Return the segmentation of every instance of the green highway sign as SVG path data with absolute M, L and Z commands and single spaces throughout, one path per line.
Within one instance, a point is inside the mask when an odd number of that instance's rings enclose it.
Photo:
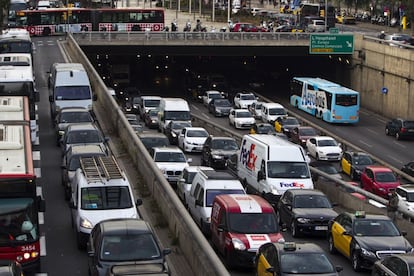
M 310 34 L 310 40 L 309 53 L 312 54 L 352 54 L 354 49 L 354 39 L 353 34 L 334 34 L 329 33 L 325 34 Z

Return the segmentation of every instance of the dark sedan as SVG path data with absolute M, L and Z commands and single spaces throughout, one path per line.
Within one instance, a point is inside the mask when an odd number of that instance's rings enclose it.
M 414 177 L 414 161 L 411 161 L 409 162 L 402 167 L 401 170 L 402 171 L 407 174 Z
M 217 168 L 226 168 L 226 162 L 230 157 L 236 153 L 239 148 L 237 143 L 235 139 L 231 137 L 221 137 L 209 136 L 205 142 L 202 151 L 201 163 L 210 167 Z
M 381 260 L 375 262 L 372 272 L 371 276 L 398 276 L 402 275 L 406 276 L 410 276 L 414 275 L 414 254 L 410 253 L 406 254 L 401 254 L 391 255 L 387 256 Z
M 374 161 L 367 153 L 361 152 L 345 151 L 342 157 L 340 164 L 341 167 L 341 171 L 350 176 L 352 180 L 359 180 L 362 172 L 366 167 L 374 164 Z
M 318 132 L 313 127 L 309 126 L 300 126 L 293 128 L 290 133 L 290 137 L 291 141 L 297 144 L 299 144 L 303 147 L 306 147 L 306 141 L 310 138 L 314 137 L 318 135 Z
M 400 118 L 396 118 L 389 121 L 386 124 L 385 131 L 386 135 L 394 136 L 398 140 L 408 138 L 406 139 L 410 139 L 414 138 L 414 121 L 412 120 L 408 120 Z
M 103 221 L 94 226 L 88 242 L 88 253 L 89 275 L 96 276 L 104 276 L 108 275 L 109 269 L 115 265 L 129 264 L 140 265 L 143 267 L 156 264 L 160 267 L 158 271 L 162 272 L 169 273 L 168 266 L 164 256 L 172 251 L 168 249 L 161 250 L 156 238 L 151 227 L 147 222 L 137 219 L 114 219 Z
M 289 189 L 283 194 L 278 203 L 277 208 L 278 212 L 277 214 L 279 225 L 290 225 L 291 232 L 293 237 L 297 237 L 301 234 L 305 234 L 326 235 L 328 228 L 328 224 L 331 219 L 335 218 L 338 214 L 333 210 L 333 206 L 325 194 L 320 191 L 313 189 Z
M 209 113 L 215 114 L 213 115 L 217 117 L 222 116 L 228 116 L 232 107 L 232 105 L 228 99 L 212 99 L 209 103 L 208 107 Z

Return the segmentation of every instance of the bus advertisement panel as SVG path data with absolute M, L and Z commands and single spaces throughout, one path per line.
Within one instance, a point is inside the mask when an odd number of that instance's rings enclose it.
M 339 123 L 350 124 L 357 123 L 359 120 L 360 97 L 358 92 L 327 80 L 319 78 L 301 77 L 294 77 L 291 83 L 291 91 L 290 102 L 293 106 L 309 113 L 316 117 L 320 118 L 327 122 L 334 123 Z
M 124 8 L 101 8 L 97 9 L 77 8 L 52 8 L 41 10 L 27 10 L 17 12 L 17 19 L 18 25 L 27 29 L 32 36 L 39 35 L 43 36 L 57 34 L 62 34 L 66 32 L 84 32 L 91 31 L 110 32 L 117 31 L 121 32 L 140 31 L 162 31 L 165 25 L 164 10 L 160 9 Z
M 2 169 L 0 175 L 0 259 L 13 260 L 21 263 L 25 271 L 37 272 L 40 267 L 40 249 L 39 212 L 45 212 L 45 203 L 38 191 L 36 187 L 36 176 L 34 171 L 29 124 L 25 121 L 16 120 L 27 115 L 17 115 L 14 106 L 16 99 L 7 99 L 7 97 L 1 97 L 0 101 L 2 105 L 0 128 L 0 165 Z

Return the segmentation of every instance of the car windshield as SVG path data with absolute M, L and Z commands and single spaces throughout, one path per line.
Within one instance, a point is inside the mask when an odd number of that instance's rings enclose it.
M 403 124 L 404 127 L 409 128 L 414 128 L 414 121 L 404 121 Z
M 148 115 L 151 117 L 157 117 L 158 116 L 158 112 L 160 112 L 156 109 L 151 109 L 150 111 L 149 109 Z
M 172 122 L 171 128 L 175 130 L 182 129 L 185 127 L 191 127 L 191 123 L 189 122 Z
M 363 219 L 359 219 L 354 222 L 353 231 L 356 236 L 400 236 L 400 233 L 396 226 L 389 220 L 385 220 Z
M 230 150 L 238 150 L 238 146 L 236 142 L 233 140 L 228 139 L 218 140 L 218 139 L 212 141 L 212 147 L 213 149 Z
M 283 120 L 282 123 L 284 125 L 299 125 L 299 123 L 296 118 L 287 118 Z
M 275 217 L 273 213 L 229 213 L 228 218 L 228 224 L 229 232 L 240 233 L 256 234 L 277 233 L 279 232 Z
M 414 202 L 414 192 L 408 192 L 407 195 L 406 200 L 409 202 Z
M 260 134 L 271 134 L 275 132 L 275 128 L 274 130 L 273 126 L 269 125 L 260 125 L 262 126 L 258 126 L 258 128 L 257 133 Z
M 317 135 L 316 131 L 312 128 L 300 128 L 299 130 L 299 134 L 303 136 L 315 136 Z
M 243 94 L 245 95 L 241 95 L 240 98 L 242 100 L 256 100 L 255 96 L 251 94 Z
M 147 107 L 158 107 L 160 103 L 160 100 L 156 100 L 155 99 L 151 100 L 144 100 L 144 106 Z
M 308 178 L 310 177 L 309 173 L 309 169 L 307 163 L 305 162 L 283 162 L 271 161 L 267 163 L 268 177 L 271 178 L 289 178 L 296 179 L 298 178 L 303 179 Z
M 250 112 L 246 111 L 240 111 L 242 112 L 237 112 L 236 115 L 237 118 L 251 118 L 252 116 Z
M 131 197 L 129 188 L 126 186 L 107 186 L 103 187 L 89 187 L 81 189 L 81 199 L 80 197 L 81 205 L 81 209 L 86 210 L 97 210 L 120 209 L 130 208 L 134 206 L 133 205 Z
M 215 99 L 222 98 L 221 94 L 219 93 L 211 93 L 213 94 L 209 94 L 209 98 L 211 99 Z
M 337 146 L 337 144 L 335 140 L 329 139 L 324 139 L 322 140 L 318 140 L 317 143 L 319 147 L 335 146 Z
M 101 143 L 103 142 L 103 138 L 97 130 L 83 130 L 81 131 L 72 131 L 68 132 L 66 142 L 68 144 L 72 144 L 85 143 L 83 144 L 92 143 Z
M 215 100 L 214 103 L 216 106 L 223 107 L 231 107 L 231 103 L 226 99 L 222 99 L 224 100 Z
M 357 165 L 369 165 L 373 164 L 373 161 L 369 156 L 365 155 L 360 155 L 358 156 L 354 156 L 353 161 L 354 164 Z
M 286 112 L 284 108 L 273 108 L 269 109 L 269 115 L 286 115 Z
M 208 131 L 202 130 L 188 130 L 187 135 L 187 137 L 207 137 L 210 135 L 206 132 Z
M 150 149 L 154 147 L 164 147 L 169 145 L 169 141 L 167 137 L 144 137 L 139 139 L 141 140 L 141 141 L 147 149 Z
M 59 101 L 64 100 L 84 100 L 91 99 L 91 92 L 89 86 L 58 86 L 60 87 L 55 87 L 54 91 L 55 95 L 55 100 Z
M 150 233 L 143 233 L 141 234 L 105 235 L 102 240 L 101 252 L 100 253 L 100 259 L 106 261 L 115 261 L 119 262 L 128 261 L 132 261 L 149 260 L 161 258 L 160 250 L 152 234 Z
M 376 181 L 379 182 L 396 182 L 397 180 L 396 176 L 391 172 L 377 172 L 375 175 Z
M 324 253 L 290 253 L 286 254 L 281 254 L 280 259 L 281 272 L 289 274 L 311 274 L 315 275 L 327 273 L 334 273 L 335 269 L 327 257 Z
M 175 162 L 179 163 L 186 162 L 186 159 L 184 154 L 180 152 L 157 152 L 154 159 L 155 162 Z
M 245 194 L 245 191 L 241 189 L 242 190 L 232 189 L 208 189 L 206 192 L 206 207 L 212 207 L 214 199 L 217 195 L 228 194 Z
M 83 112 L 62 112 L 60 118 L 60 123 L 76 123 L 89 122 L 93 122 L 93 120 L 89 112 L 87 111 Z
M 326 196 L 320 195 L 298 195 L 294 197 L 293 204 L 292 208 L 332 208 L 332 206 Z

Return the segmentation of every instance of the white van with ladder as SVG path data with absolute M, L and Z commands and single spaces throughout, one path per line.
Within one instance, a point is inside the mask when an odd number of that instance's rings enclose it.
M 288 189 L 300 188 L 313 189 L 314 187 L 309 168 L 305 151 L 300 146 L 287 141 L 282 138 L 271 135 L 258 134 L 252 135 L 244 135 L 238 155 L 237 170 L 238 176 L 247 190 L 263 196 L 273 205 L 275 205 L 283 193 Z
M 71 199 L 70 204 L 72 215 L 72 224 L 77 236 L 77 243 L 79 248 L 85 248 L 91 230 L 96 224 L 103 220 L 115 218 L 140 218 L 136 207 L 142 203 L 141 198 L 135 202 L 131 186 L 126 177 L 113 156 L 95 156 L 93 157 L 80 157 L 80 168 L 76 170 L 75 175 L 71 182 Z

